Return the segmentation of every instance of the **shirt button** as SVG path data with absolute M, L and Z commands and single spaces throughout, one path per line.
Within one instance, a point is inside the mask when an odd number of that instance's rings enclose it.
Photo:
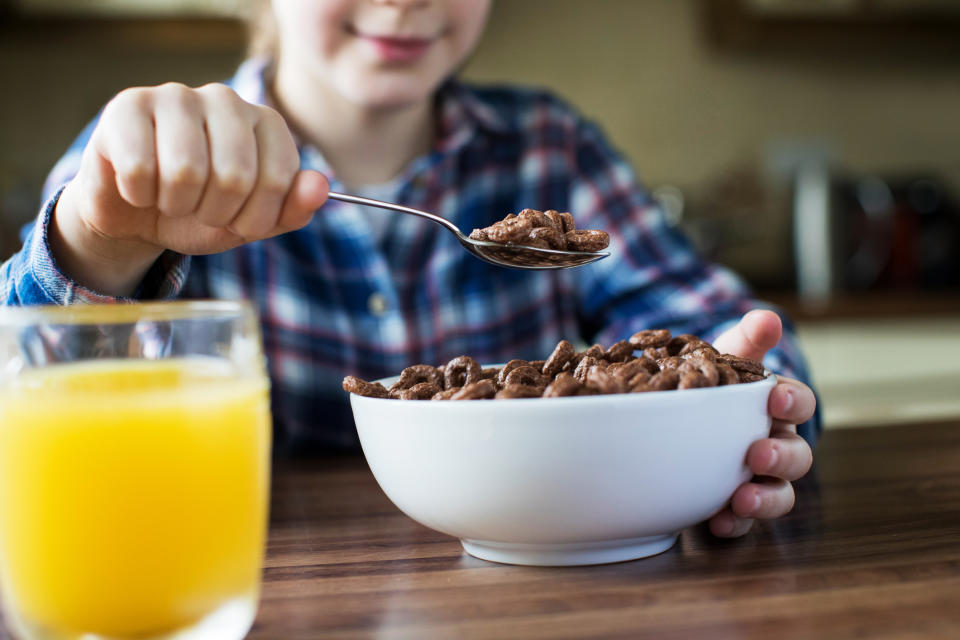
M 377 317 L 384 315 L 387 310 L 387 300 L 382 294 L 375 292 L 369 296 L 367 303 L 369 312 Z

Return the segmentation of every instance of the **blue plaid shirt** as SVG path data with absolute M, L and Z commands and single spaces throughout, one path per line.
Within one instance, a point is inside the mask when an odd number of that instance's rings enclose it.
M 188 257 L 167 252 L 158 260 L 138 291 L 137 298 L 246 298 L 258 307 L 271 379 L 278 442 L 292 445 L 357 446 L 357 440 L 342 378 L 348 374 L 370 379 L 392 375 L 414 363 L 441 363 L 464 353 L 486 363 L 545 358 L 560 339 L 608 345 L 643 328 L 665 328 L 713 339 L 747 311 L 762 306 L 733 272 L 700 259 L 686 238 L 669 225 L 624 158 L 609 145 L 598 127 L 550 94 L 527 89 L 475 88 L 450 81 L 438 93 L 438 129 L 432 152 L 414 161 L 398 179 L 398 199 L 406 205 L 438 213 L 468 232 L 524 208 L 573 211 L 579 228 L 605 229 L 611 235 L 611 257 L 582 268 L 548 272 L 512 270 L 489 265 L 465 252 L 451 234 L 416 217 L 392 215 L 382 244 L 372 241 L 366 219 L 357 206 L 332 201 L 324 205 L 304 229 L 216 255 Z M 83 131 L 48 177 L 44 205 L 37 222 L 24 229 L 24 248 L 0 268 L 0 300 L 9 305 L 115 302 L 119 300 L 86 289 L 58 270 L 47 243 L 47 228 L 61 188 L 75 175 L 95 122 Z M 229 84 L 249 102 L 268 104 L 264 61 L 252 60 L 242 65 Z M 766 366 L 781 374 L 807 380 L 805 364 L 788 326 L 782 342 L 767 355 Z M 315 147 L 300 144 L 301 166 L 326 173 L 334 190 L 344 189 Z M 817 427 L 809 422 L 800 432 L 812 442 Z

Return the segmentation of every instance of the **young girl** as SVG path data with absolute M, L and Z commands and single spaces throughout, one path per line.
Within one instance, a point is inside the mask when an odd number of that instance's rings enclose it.
M 348 374 L 374 380 L 420 362 L 438 364 L 465 353 L 483 362 L 545 358 L 561 338 L 608 345 L 644 328 L 666 328 L 712 340 L 721 351 L 764 360 L 767 367 L 783 375 L 768 404 L 774 423 L 771 436 L 752 445 L 747 461 L 758 478 L 736 490 L 729 507 L 710 521 L 715 535 L 745 534 L 754 518 L 778 517 L 793 508 L 792 482 L 805 474 L 812 462 L 811 448 L 794 426 L 805 422 L 803 435 L 812 442 L 815 399 L 805 383 L 804 362 L 774 312 L 757 310 L 743 282 L 727 270 L 698 260 L 687 241 L 667 225 L 660 211 L 598 129 L 552 95 L 532 90 L 465 87 L 451 77 L 480 39 L 490 0 L 274 0 L 257 24 L 262 31 L 277 30 L 270 56 L 248 60 L 227 85 L 213 84 L 194 89 L 177 84 L 128 89 L 112 99 L 54 169 L 47 183 L 47 200 L 22 249 L 0 270 L 0 295 L 5 304 L 60 304 L 182 297 L 249 298 L 259 309 L 271 376 L 278 445 L 356 446 L 351 414 L 339 381 Z M 587 266 L 563 271 L 524 271 L 494 267 L 466 253 L 449 233 L 421 219 L 324 200 L 329 189 L 374 197 L 441 214 L 467 232 L 525 208 L 571 211 L 579 227 L 609 231 L 612 257 Z

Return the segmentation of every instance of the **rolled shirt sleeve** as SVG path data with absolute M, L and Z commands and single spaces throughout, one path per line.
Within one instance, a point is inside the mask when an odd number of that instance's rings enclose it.
M 56 204 L 65 184 L 61 184 L 56 191 L 46 200 L 36 221 L 24 227 L 22 248 L 0 267 L 0 300 L 5 305 L 30 305 L 49 304 L 62 305 L 82 303 L 106 303 L 129 302 L 135 300 L 163 300 L 175 298 L 180 294 L 189 271 L 190 257 L 165 250 L 148 271 L 134 295 L 129 298 L 105 295 L 89 289 L 71 279 L 58 266 L 49 246 L 49 230 Z

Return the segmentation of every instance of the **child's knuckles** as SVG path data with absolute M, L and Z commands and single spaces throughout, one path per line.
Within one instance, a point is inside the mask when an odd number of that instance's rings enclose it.
M 234 90 L 225 84 L 217 82 L 211 82 L 199 87 L 196 91 L 204 97 L 216 102 L 231 103 L 241 100 Z
M 237 163 L 216 171 L 214 178 L 214 183 L 217 189 L 228 196 L 237 197 L 245 197 L 252 192 L 257 182 L 257 176 L 255 167 L 242 163 Z
M 276 224 L 276 214 L 265 210 L 259 210 L 246 213 L 240 216 L 230 225 L 232 230 L 247 241 L 251 241 L 263 238 L 269 237 Z
M 156 177 L 156 162 L 152 156 L 128 154 L 120 157 L 111 159 L 112 165 L 118 180 L 128 184 L 142 185 L 147 184 L 152 185 Z
M 291 187 L 298 168 L 282 158 L 277 159 L 261 169 L 256 186 L 257 191 L 263 193 L 272 198 L 280 198 L 284 197 Z
M 146 111 L 152 109 L 152 94 L 150 89 L 145 87 L 132 87 L 120 91 L 106 106 L 102 118 L 108 122 L 113 117 L 127 110 Z
M 285 119 L 278 111 L 268 106 L 262 105 L 253 105 L 258 117 L 259 123 L 269 128 L 275 129 L 280 128 L 288 130 Z
M 193 160 L 175 161 L 168 166 L 164 166 L 160 176 L 163 189 L 172 191 L 185 190 L 194 190 L 203 187 L 207 179 L 207 165 L 198 158 Z
M 191 111 L 197 109 L 200 104 L 199 94 L 194 90 L 179 82 L 168 82 L 157 87 L 155 91 L 159 100 L 168 105 Z

